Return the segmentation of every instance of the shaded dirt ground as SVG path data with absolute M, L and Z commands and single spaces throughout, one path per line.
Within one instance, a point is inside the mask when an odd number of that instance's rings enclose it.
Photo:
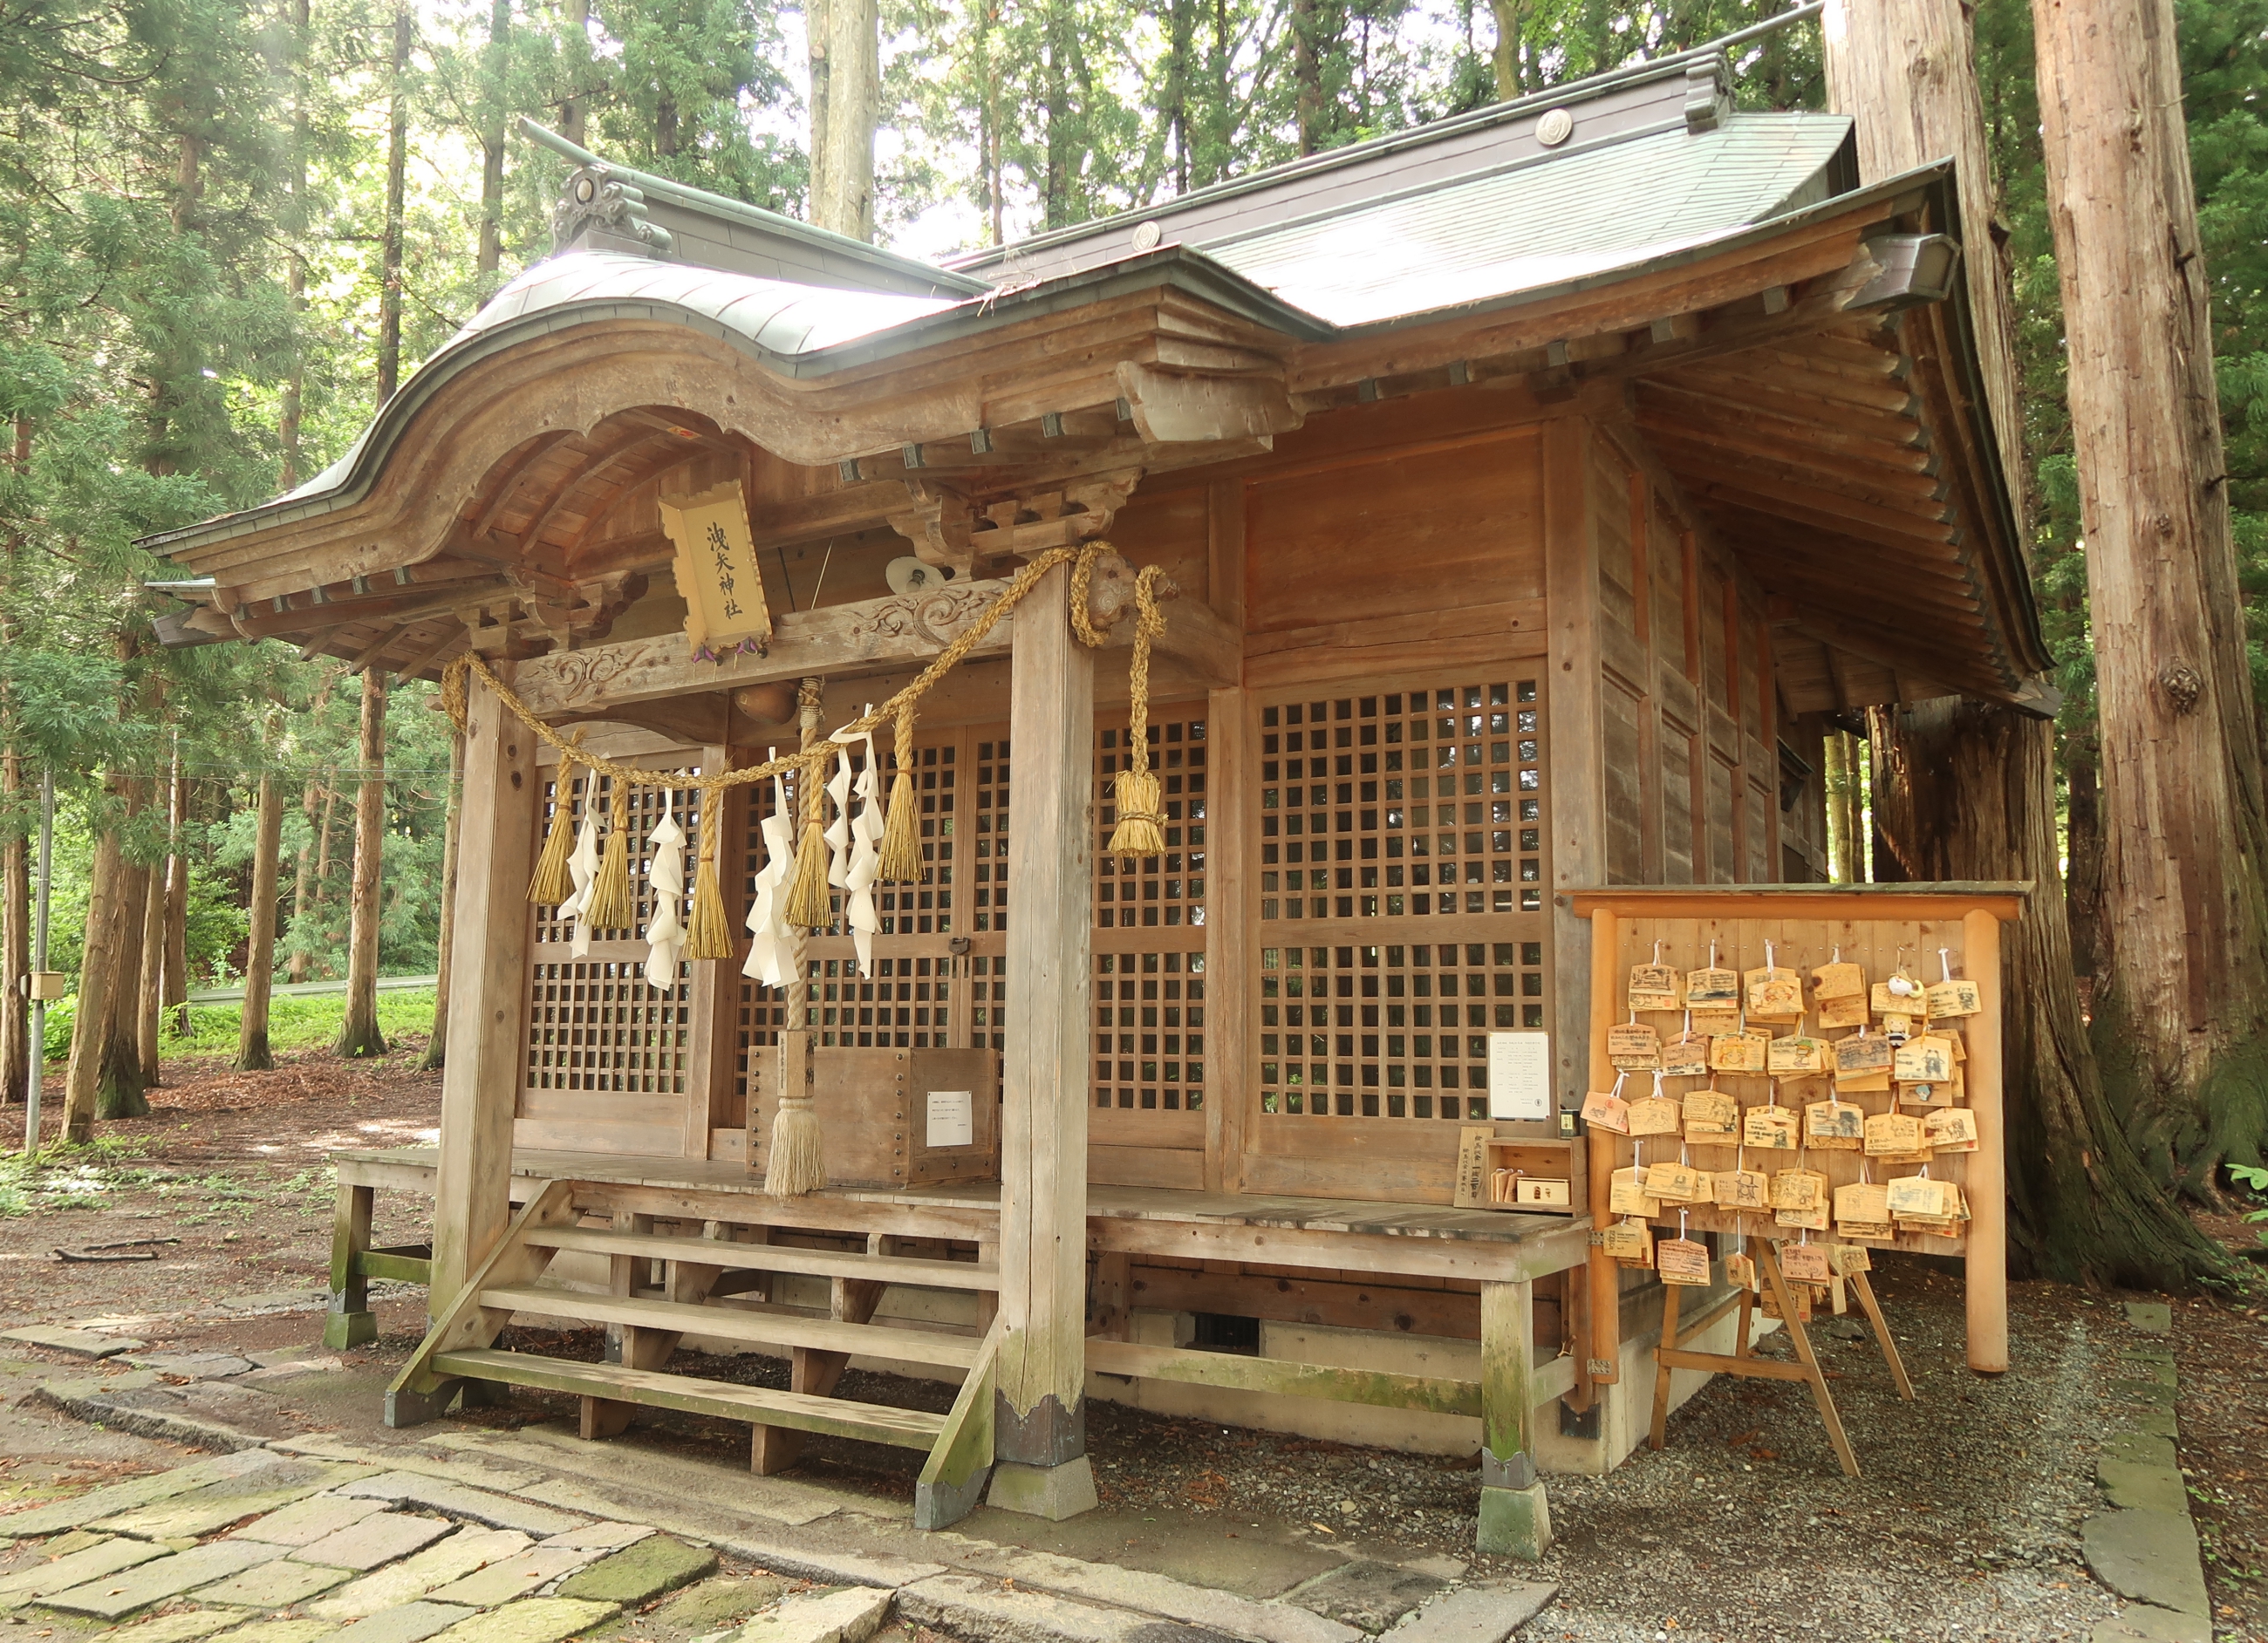
M 1558 1544 L 1543 1568 L 1472 1557 L 1477 1477 L 1471 1461 L 1376 1451 L 1091 1405 L 1088 1437 L 1106 1508 L 1076 1534 L 983 1513 L 984 1535 L 1172 1571 L 1174 1544 L 1207 1537 L 1231 1559 L 1322 1550 L 1429 1573 L 1557 1580 L 1561 1595 L 1521 1635 L 1555 1639 L 1988 1638 L 2079 1639 L 2116 1607 L 2079 1565 L 2075 1526 L 2098 1503 L 2092 1472 L 2111 1357 L 2131 1337 L 2116 1298 L 2036 1284 L 2014 1287 L 2014 1373 L 1984 1381 L 1964 1368 L 1958 1278 L 1917 1262 L 1889 1259 L 1876 1279 L 1920 1396 L 1904 1404 L 1857 1319 L 1821 1319 L 1815 1331 L 1867 1477 L 1844 1480 L 1801 1385 L 1718 1380 L 1672 1419 L 1665 1452 L 1640 1452 L 1609 1478 L 1549 1479 Z M 0 1215 L 0 1324 L 96 1321 L 167 1346 L 300 1347 L 316 1338 L 330 1230 L 330 1150 L 429 1141 L 438 1118 L 438 1077 L 415 1073 L 413 1045 L 377 1063 L 344 1064 L 315 1052 L 264 1075 L 174 1065 L 147 1119 L 103 1126 L 104 1143 L 24 1185 L 32 1213 Z M 2175 1337 L 2183 1377 L 2181 1455 L 2206 1541 L 2220 1635 L 2268 1639 L 2260 1568 L 2268 1555 L 2268 1406 L 2258 1294 L 2176 1302 Z M 817 1439 L 795 1477 L 880 1500 L 909 1500 L 917 1456 Z M 724 1467 L 746 1452 L 746 1427 L 649 1412 L 627 1440 Z M 372 1371 L 408 1353 L 424 1321 L 422 1293 L 379 1300 L 384 1337 L 349 1359 Z M 526 1395 L 454 1418 L 465 1427 L 572 1428 L 566 1402 Z M 942 1385 L 852 1375 L 846 1395 L 942 1409 L 951 1396 Z M 698 1374 L 784 1385 L 784 1364 L 753 1356 L 704 1360 Z M 380 1242 L 422 1239 L 423 1206 L 380 1193 Z M 151 1238 L 153 1261 L 66 1265 L 52 1252 Z M 84 1459 L 112 1471 L 173 1462 L 160 1445 Z M 546 1350 L 596 1357 L 598 1334 L 544 1339 Z M 0 1118 L 0 1144 L 20 1136 L 21 1106 Z M 1784 1358 L 1788 1344 L 1773 1336 L 1759 1350 Z

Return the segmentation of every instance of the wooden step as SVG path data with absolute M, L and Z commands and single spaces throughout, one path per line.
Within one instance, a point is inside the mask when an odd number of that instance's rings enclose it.
M 527 1287 L 484 1289 L 478 1302 L 484 1308 L 698 1335 L 762 1345 L 805 1347 L 966 1369 L 975 1364 L 981 1343 L 975 1338 L 877 1325 L 851 1324 L 729 1307 L 588 1293 L 571 1289 Z
M 711 1239 L 575 1228 L 535 1229 L 524 1241 L 531 1246 L 585 1253 L 682 1261 L 725 1268 L 850 1279 L 926 1287 L 996 1291 L 998 1287 L 998 1265 L 762 1244 L 737 1243 Z
M 681 1375 L 486 1349 L 472 1349 L 436 1353 L 432 1367 L 438 1375 L 512 1384 L 847 1437 L 923 1450 L 931 1449 L 946 1426 L 946 1415 L 740 1385 Z

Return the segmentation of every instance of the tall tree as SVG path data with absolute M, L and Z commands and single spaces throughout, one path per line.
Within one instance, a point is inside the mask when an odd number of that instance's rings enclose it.
M 485 285 L 498 268 L 502 253 L 505 155 L 511 44 L 512 0 L 491 0 L 488 35 L 481 74 L 481 138 L 482 151 L 482 173 L 476 270 Z
M 140 1047 L 141 984 L 151 871 L 148 863 L 135 861 L 130 852 L 123 855 L 117 869 L 119 883 L 114 920 L 114 976 L 105 996 L 105 1008 L 89 1031 L 99 1046 L 97 1117 L 107 1119 L 144 1116 L 148 1111 Z M 125 825 L 134 828 L 149 805 L 149 778 L 135 776 L 129 780 Z M 83 975 L 80 997 L 84 1009 L 87 987 Z
M 272 773 L 263 771 L 258 782 L 252 883 L 249 894 L 247 948 L 238 1048 L 234 1064 L 240 1070 L 266 1070 L 275 1066 L 269 1042 L 269 1009 L 274 978 L 283 805 L 279 786 Z
M 378 1021 L 376 999 L 383 906 L 381 869 L 387 818 L 385 744 L 386 676 L 375 664 L 363 674 L 358 752 L 361 766 L 356 814 L 355 843 L 350 897 L 347 1004 L 336 1050 L 348 1057 L 383 1056 L 388 1049 Z
M 2268 815 L 2264 815 L 2261 753 L 2214 372 L 2209 272 L 2202 254 L 2171 0 L 2033 0 L 2040 115 L 2062 297 L 2073 436 L 2082 511 L 2100 741 L 2103 919 L 2095 1023 L 2114 1098 L 2159 1177 L 2206 1193 L 2223 1159 L 2257 1163 L 2268 1121 Z
M 92 864 L 78 988 L 65 1082 L 62 1135 L 64 1141 L 80 1145 L 92 1141 L 99 1106 L 99 1087 L 107 1036 L 103 1030 L 118 972 L 117 943 L 124 918 L 124 892 L 117 825 L 98 825 Z
M 2188 1221 L 2155 1194 L 2111 1115 L 2079 1012 L 2065 902 L 2059 891 L 2052 722 L 2004 706 L 1947 700 L 1874 714 L 1877 823 L 1913 879 L 2031 880 L 2036 891 L 2005 949 L 2009 1117 L 2012 1201 L 2020 1247 L 2035 1269 L 2071 1279 L 2183 1285 L 2217 1265 Z M 1830 0 L 1824 34 L 1830 99 L 1856 122 L 1861 174 L 1883 178 L 1949 153 L 1955 161 L 1968 296 L 1985 396 L 2022 542 L 2029 538 L 2011 302 L 1994 231 L 1994 190 L 1968 15 L 1961 0 L 1907 0 L 1896 8 Z
M 439 923 L 437 946 L 435 1010 L 431 1035 L 418 1066 L 426 1071 L 444 1067 L 446 1057 L 446 1023 L 452 984 L 455 921 L 454 912 L 462 802 L 464 743 L 461 730 L 452 736 L 441 878 Z
M 408 143 L 410 118 L 409 83 L 413 33 L 412 14 L 408 5 L 398 1 L 394 18 L 388 87 L 387 150 L 386 161 L 384 212 L 381 236 L 381 278 L 375 387 L 376 406 L 382 407 L 396 392 L 401 372 L 402 313 L 402 270 Z
M 814 129 L 814 152 L 813 219 L 818 225 L 859 239 L 872 239 L 874 222 L 874 143 L 880 108 L 879 9 L 876 0 L 825 0 L 825 21 L 828 41 L 824 67 L 826 104 L 823 131 Z M 823 135 L 824 154 L 821 161 L 820 141 Z

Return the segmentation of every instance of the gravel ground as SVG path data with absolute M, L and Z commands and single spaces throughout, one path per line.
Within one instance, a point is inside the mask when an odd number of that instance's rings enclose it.
M 2174 1303 L 2174 1341 L 2179 1376 L 2178 1456 L 2188 1484 L 2191 1511 L 2205 1551 L 2205 1566 L 2218 1636 L 2268 1639 L 2268 1265 L 2246 1261 L 2238 1266 L 2240 1282 L 2227 1293 L 2184 1298 Z M 2232 1215 L 2202 1218 L 2202 1223 L 2233 1249 L 2257 1247 L 2257 1229 Z
M 1903 1403 L 1858 1318 L 1821 1320 L 1815 1331 L 1866 1477 L 1843 1479 L 1802 1385 L 1719 1379 L 1672 1419 L 1664 1452 L 1640 1452 L 1608 1478 L 1549 1479 L 1558 1545 L 1543 1567 L 1481 1559 L 1473 1575 L 1556 1580 L 1561 1595 L 1522 1636 L 1572 1640 L 1967 1639 L 2080 1639 L 2115 1607 L 2078 1565 L 2075 1525 L 2098 1501 L 2091 1478 L 2110 1358 L 2128 1334 L 2115 1298 L 2040 1284 L 2012 1287 L 2013 1373 L 1988 1381 L 1964 1368 L 1958 1279 L 1919 1261 L 1888 1257 L 1876 1278 L 1919 1396 Z M 0 1215 L 0 1323 L 141 1317 L 153 1343 L 258 1346 L 303 1342 L 310 1313 L 229 1317 L 219 1298 L 318 1284 L 326 1268 L 331 1193 L 323 1155 L 338 1147 L 403 1144 L 430 1133 L 438 1117 L 438 1078 L 412 1072 L 413 1045 L 380 1062 L 343 1065 L 314 1053 L 267 1075 L 174 1067 L 150 1119 L 107 1126 L 104 1154 L 26 1184 L 36 1214 Z M 1471 1463 L 1224 1428 L 1094 1404 L 1089 1442 L 1106 1507 L 1139 1519 L 1168 1514 L 1404 1560 L 1469 1563 L 1478 1478 Z M 2257 1298 L 2177 1303 L 2176 1333 L 2184 1381 L 2183 1458 L 2217 1563 L 2213 1579 L 2228 1636 L 2262 1636 L 2258 1566 L 2268 1510 L 2268 1438 Z M 800 1475 L 882 1499 L 909 1500 L 918 1456 L 816 1438 Z M 704 1454 L 746 1444 L 745 1427 L 648 1414 L 630 1441 Z M 67 1266 L 52 1250 L 151 1236 L 179 1237 L 151 1262 Z M 941 1410 L 952 1396 L 945 1385 L 851 1375 L 845 1396 Z M 397 1359 L 413 1346 L 423 1307 L 410 1298 L 379 1307 L 387 1332 L 368 1355 Z M 784 1364 L 748 1356 L 706 1360 L 696 1373 L 784 1385 Z M 468 1418 L 502 1426 L 564 1419 L 565 1405 L 532 1397 Z M 381 1241 L 423 1237 L 408 1199 L 379 1194 Z M 597 1333 L 541 1339 L 545 1350 L 596 1357 Z M 1787 1355 L 1780 1335 L 1760 1350 Z

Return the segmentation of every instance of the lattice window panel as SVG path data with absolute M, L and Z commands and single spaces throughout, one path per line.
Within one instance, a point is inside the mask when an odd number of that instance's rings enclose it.
M 817 958 L 810 960 L 821 1045 L 854 1047 L 950 1047 L 950 1018 L 954 987 L 948 959 L 942 957 L 884 957 L 876 953 L 872 977 L 860 977 L 852 957 Z
M 1543 1028 L 1549 1022 L 1545 754 L 1540 679 L 1407 680 L 1373 693 L 1281 695 L 1261 702 L 1257 821 L 1256 1086 L 1263 1115 L 1467 1119 L 1486 1118 L 1486 1033 L 1493 1029 Z
M 643 932 L 655 908 L 645 871 L 651 833 L 664 811 L 660 789 L 632 787 L 627 813 L 636 916 L 634 928 L 595 929 L 587 957 L 571 956 L 571 927 L 551 905 L 534 909 L 529 1006 L 522 1067 L 523 1090 L 682 1095 L 691 1046 L 690 965 L 681 960 L 676 981 L 658 990 L 644 980 Z M 687 893 L 679 915 L 686 916 L 704 819 L 698 788 L 671 788 L 668 802 L 687 834 Z M 603 822 L 611 815 L 612 778 L 579 773 L 566 797 L 569 825 L 577 826 L 594 804 Z M 537 823 L 537 849 L 562 799 L 556 769 L 548 781 Z M 656 770 L 683 768 L 660 760 L 634 761 Z
M 975 743 L 976 788 L 972 813 L 973 834 L 973 908 L 970 928 L 974 933 L 1004 933 L 1007 928 L 1009 896 L 1009 831 L 1011 767 L 1011 743 L 1005 733 L 980 733 Z
M 688 981 L 656 990 L 644 980 L 642 961 L 584 960 L 536 963 L 531 966 L 532 993 L 524 1086 L 527 1089 L 647 1094 L 683 1094 L 691 1041 Z
M 1103 853 L 1117 821 L 1115 776 L 1131 764 L 1130 730 L 1123 715 L 1107 715 L 1098 723 L 1093 1007 L 1095 1012 L 1094 1097 L 1096 1107 L 1135 1112 L 1200 1111 L 1204 1104 L 1205 880 L 1208 745 L 1201 707 L 1152 707 L 1147 729 L 1149 765 L 1160 781 L 1163 854 L 1121 861 Z

